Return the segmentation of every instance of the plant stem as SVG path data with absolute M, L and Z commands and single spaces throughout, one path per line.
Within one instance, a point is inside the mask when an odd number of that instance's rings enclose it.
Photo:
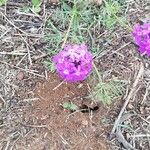
M 71 18 L 67 32 L 64 38 L 64 41 L 61 47 L 62 49 L 65 45 L 70 32 L 71 28 L 74 18 L 75 15 L 74 8 L 72 14 Z
M 132 32 L 132 28 L 118 17 L 117 15 L 113 13 L 112 16 L 116 18 L 116 20 L 120 23 L 122 27 L 124 27 L 130 32 Z M 105 4 L 105 6 L 108 6 L 109 5 L 107 1 L 105 0 L 103 0 Z
M 102 79 L 100 74 L 94 62 L 93 61 L 93 66 L 95 70 L 98 77 L 100 83 L 102 83 Z

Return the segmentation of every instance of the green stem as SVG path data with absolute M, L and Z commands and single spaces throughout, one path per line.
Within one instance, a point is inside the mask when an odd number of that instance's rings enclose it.
M 124 27 L 130 32 L 132 32 L 132 28 L 127 24 L 120 19 L 116 14 L 112 14 L 112 16 L 116 18 L 116 20 L 120 23 L 122 27 Z M 105 4 L 106 7 L 110 6 L 109 5 L 107 1 L 105 0 L 103 0 Z
M 100 74 L 94 62 L 93 61 L 93 66 L 95 70 L 98 77 L 100 83 L 102 83 L 102 79 Z
M 72 14 L 71 18 L 67 32 L 64 38 L 64 41 L 61 48 L 63 48 L 65 45 L 69 35 L 71 28 L 74 18 L 75 15 L 74 8 Z
M 132 32 L 132 28 L 120 19 L 119 18 L 119 17 L 114 14 L 113 15 L 116 19 L 121 25 L 122 26 L 126 28 L 129 32 Z

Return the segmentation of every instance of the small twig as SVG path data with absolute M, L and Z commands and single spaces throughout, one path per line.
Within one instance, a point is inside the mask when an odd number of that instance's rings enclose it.
M 4 106 L 6 106 L 6 102 L 0 93 L 0 101 L 1 99 L 4 104 Z
M 21 100 L 24 102 L 35 101 L 40 99 L 38 98 L 30 98 L 32 99 L 27 99 Z
M 113 55 L 113 54 L 118 52 L 127 46 L 131 44 L 131 42 L 129 42 L 123 45 L 123 46 L 119 48 L 115 51 L 112 51 L 111 55 Z
M 16 65 L 17 66 L 21 65 L 20 64 L 25 58 L 28 54 L 26 53 Z
M 54 88 L 52 89 L 55 90 L 59 87 L 64 83 L 64 80 Z
M 4 36 L 12 29 L 7 29 L 0 37 L 0 39 L 4 37 L 2 36 Z
M 44 53 L 38 56 L 34 56 L 31 58 L 35 61 L 38 61 L 36 60 L 41 59 L 48 56 L 50 54 L 46 54 Z
M 9 139 L 6 144 L 6 148 L 5 146 L 4 150 L 9 150 L 10 142 L 11 144 L 10 140 L 11 139 Z
M 112 55 L 115 53 L 119 54 L 116 52 L 118 52 L 124 48 L 132 43 L 133 42 L 129 42 L 125 44 L 121 47 L 116 50 L 117 51 L 111 51 L 113 52 L 109 54 L 111 56 Z M 108 52 L 111 50 L 107 50 L 102 52 L 97 56 L 97 54 L 92 58 L 95 58 L 93 59 L 98 58 L 96 59 L 101 58 L 107 54 L 109 53 Z M 122 55 L 121 54 L 121 56 L 122 56 Z
M 33 17 L 38 17 L 40 20 L 41 18 L 37 13 L 36 15 L 32 13 L 26 13 L 17 11 L 17 12 L 19 15 L 23 15 Z
M 18 55 L 19 56 L 26 55 L 26 53 L 22 52 L 17 52 L 13 51 L 15 52 L 11 51 L 13 52 L 0 52 L 0 55 Z
M 15 145 L 16 142 L 17 144 L 17 141 L 23 136 L 19 135 L 16 140 L 15 140 L 10 148 L 10 150 L 13 150 Z
M 129 101 L 132 97 L 133 96 L 136 89 L 137 85 L 139 82 L 139 81 L 143 74 L 144 70 L 144 67 L 142 62 L 140 65 L 140 68 L 137 76 L 133 84 L 131 91 L 129 93 L 128 97 L 127 97 L 125 102 L 118 116 L 118 117 L 115 122 L 113 128 L 111 132 L 111 134 L 114 134 L 118 125 L 120 121 L 120 119 L 123 114 L 125 109 L 129 102 Z
M 39 77 L 44 78 L 45 78 L 45 76 L 32 72 L 28 69 L 24 69 L 17 66 L 15 66 L 6 62 L 0 61 L 0 63 L 2 63 L 9 66 L 13 67 L 28 73 L 31 74 L 32 74 Z
M 15 24 L 11 22 L 6 16 L 6 15 L 1 12 L 0 12 L 2 16 L 6 19 L 8 23 L 12 25 L 13 27 L 21 32 L 27 36 L 34 37 L 43 37 L 43 35 L 38 34 L 34 34 L 28 33 L 22 30 L 18 27 L 15 25 L 13 25 Z
M 94 62 L 93 61 L 93 66 L 95 70 L 99 80 L 99 83 L 102 83 L 102 79 L 100 74 Z
M 136 135 L 130 135 L 129 138 L 137 138 L 150 137 L 150 134 L 140 134 Z
M 21 37 L 25 43 L 26 45 L 28 56 L 28 60 L 29 58 L 30 65 L 32 65 L 32 61 L 30 52 L 29 45 L 24 37 L 21 36 Z
M 150 125 L 150 122 L 146 119 L 141 116 L 142 115 L 137 114 L 141 119 Z
M 148 87 L 146 89 L 143 99 L 141 103 L 142 105 L 144 103 L 149 93 L 150 87 L 150 85 L 148 85 Z
M 63 44 L 62 44 L 61 48 L 64 48 L 65 45 L 68 37 L 69 35 L 69 33 L 71 29 L 72 23 L 74 18 L 74 14 L 73 13 L 69 24 L 69 26 L 67 32 L 65 35 Z
M 47 125 L 34 125 L 21 123 L 23 126 L 35 128 L 47 128 Z
M 63 136 L 58 133 L 58 134 L 62 140 L 62 143 L 66 145 L 69 145 L 69 143 L 65 140 Z
M 70 113 L 66 118 L 66 122 L 69 118 L 69 117 L 77 113 L 88 110 L 86 109 L 77 109 L 77 110 L 72 113 Z

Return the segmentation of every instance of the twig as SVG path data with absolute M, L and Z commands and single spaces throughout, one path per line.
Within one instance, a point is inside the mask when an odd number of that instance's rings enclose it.
M 4 150 L 9 150 L 10 142 L 11 144 L 10 140 L 11 139 L 9 139 L 6 144 L 6 148 L 5 146 Z
M 35 128 L 47 128 L 47 125 L 34 125 L 21 123 L 23 126 Z
M 150 137 L 150 134 L 140 134 L 136 135 L 130 135 L 129 138 L 137 138 Z
M 39 77 L 44 78 L 45 78 L 45 76 L 32 72 L 28 69 L 24 69 L 14 65 L 10 64 L 6 62 L 0 61 L 0 63 L 2 63 L 9 66 L 13 67 L 28 73 L 31 74 L 32 74 Z
M 7 29 L 0 37 L 0 39 L 4 37 L 2 36 L 4 36 L 12 29 Z
M 38 56 L 34 56 L 31 58 L 35 61 L 38 61 L 36 60 L 41 59 L 48 56 L 50 54 L 46 54 L 44 53 Z
M 6 19 L 8 23 L 12 25 L 13 27 L 21 32 L 27 36 L 34 37 L 43 37 L 43 35 L 38 34 L 34 34 L 28 33 L 22 30 L 18 27 L 15 25 L 13 25 L 15 24 L 11 22 L 6 16 L 6 15 L 1 12 L 0 12 L 2 16 Z
M 118 125 L 120 121 L 120 119 L 122 115 L 123 114 L 125 109 L 129 102 L 129 101 L 132 97 L 136 89 L 136 87 L 139 82 L 139 81 L 143 74 L 144 70 L 144 67 L 142 62 L 140 65 L 140 68 L 137 76 L 133 84 L 131 91 L 129 93 L 128 97 L 127 97 L 125 102 L 118 116 L 118 117 L 115 122 L 113 128 L 111 132 L 111 134 L 114 134 Z
M 89 109 L 78 109 L 72 113 L 69 114 L 66 118 L 65 123 L 69 118 L 69 117 L 77 113 L 88 110 Z
M 115 51 L 111 51 L 113 52 L 109 54 L 110 56 L 113 55 L 113 54 L 118 52 L 124 48 L 132 43 L 133 42 L 129 42 L 123 45 L 123 46 L 119 48 Z M 110 50 L 107 50 L 102 52 L 98 55 L 100 56 L 95 57 L 97 56 L 95 54 L 94 58 L 98 58 L 96 59 L 101 58 L 107 54 Z
M 52 89 L 55 90 L 59 87 L 64 83 L 64 80 L 54 88 Z
M 150 85 L 148 85 L 148 87 L 146 89 L 143 99 L 141 103 L 142 105 L 144 103 L 149 93 L 150 87 Z
M 21 65 L 20 64 L 28 54 L 26 53 L 16 65 L 17 66 Z
M 63 136 L 58 133 L 58 134 L 62 140 L 62 143 L 66 145 L 69 145 L 69 143 L 65 140 Z
M 114 55 L 112 54 L 116 53 L 121 50 L 127 46 L 131 44 L 131 42 L 129 42 L 123 45 L 123 46 L 119 48 L 115 51 L 112 51 L 111 55 Z
M 6 106 L 6 102 L 0 93 L 0 99 L 4 104 L 4 106 Z
M 27 102 L 39 100 L 39 98 L 32 98 L 30 99 L 26 99 L 22 100 L 23 102 Z
M 26 55 L 26 53 L 22 52 L 14 52 L 16 51 L 12 52 L 14 51 L 10 52 L 7 52 L 3 51 L 5 52 L 0 52 L 0 55 L 18 55 L 19 56 Z
M 20 12 L 18 11 L 16 12 L 20 15 L 23 15 L 33 17 L 38 17 L 40 20 L 41 18 L 38 14 L 28 13 Z
M 15 145 L 17 142 L 17 141 L 23 136 L 19 135 L 16 140 L 15 140 L 10 148 L 10 150 L 13 150 Z
M 141 119 L 150 125 L 150 122 L 146 119 L 141 116 L 142 115 L 137 114 Z
M 69 36 L 69 32 L 70 32 L 73 21 L 74 17 L 74 15 L 73 13 L 69 24 L 69 26 L 67 32 L 64 38 L 64 41 L 61 47 L 62 48 L 64 48 L 65 45 L 68 37 Z
M 29 58 L 30 65 L 32 65 L 32 61 L 30 52 L 29 45 L 24 37 L 21 36 L 21 37 L 25 43 L 26 45 L 28 56 L 28 60 Z

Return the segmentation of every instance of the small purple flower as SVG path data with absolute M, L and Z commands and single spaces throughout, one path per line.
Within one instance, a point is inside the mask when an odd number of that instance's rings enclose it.
M 60 76 L 64 79 L 71 82 L 81 81 L 85 79 L 90 73 L 91 72 L 93 67 L 92 64 L 92 55 L 88 50 L 87 46 L 84 44 L 79 45 L 75 44 L 66 44 L 63 50 L 53 57 L 53 62 L 55 63 L 56 69 Z
M 149 57 L 150 55 L 150 23 L 146 23 L 142 25 L 138 24 L 135 25 L 133 31 L 133 33 L 132 33 L 136 44 L 140 47 L 139 48 L 140 53 L 144 54 L 143 53 L 148 55 Z

